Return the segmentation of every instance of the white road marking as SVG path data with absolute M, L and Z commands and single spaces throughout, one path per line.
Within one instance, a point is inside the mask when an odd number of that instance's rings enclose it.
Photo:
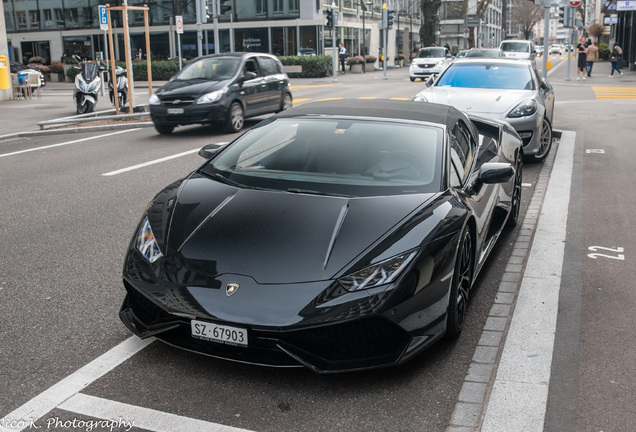
M 0 158 L 22 154 L 30 152 L 38 151 L 63 146 L 74 144 L 86 141 L 98 139 L 107 137 L 136 130 L 139 129 L 128 129 L 124 130 L 96 136 L 84 138 L 67 142 L 61 143 L 40 147 L 18 151 L 4 154 L 0 154 Z
M 77 394 L 61 404 L 58 408 L 78 414 L 105 420 L 121 419 L 136 428 L 157 432 L 249 432 L 246 430 L 209 422 L 150 409 L 118 402 L 83 394 Z
M 512 320 L 499 365 L 495 381 L 482 424 L 481 432 L 517 431 L 532 432 L 543 432 L 551 371 L 565 243 L 572 176 L 575 139 L 575 132 L 564 132 L 561 139 L 543 204 L 535 235 L 518 296 Z
M 4 425 L 16 425 L 9 428 L 0 426 L 0 432 L 17 432 L 29 427 L 31 420 L 37 420 L 60 405 L 96 380 L 109 372 L 154 341 L 154 338 L 142 340 L 135 336 L 132 336 L 51 387 L 12 412 L 2 417 Z
M 133 166 L 110 172 L 102 174 L 102 176 L 112 176 L 116 175 L 141 168 L 156 164 L 198 152 L 201 149 L 199 148 L 191 150 L 155 160 L 139 164 Z

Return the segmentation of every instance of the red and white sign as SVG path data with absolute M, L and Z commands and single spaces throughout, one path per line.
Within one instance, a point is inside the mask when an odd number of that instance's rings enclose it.
M 582 0 L 569 0 L 569 4 L 573 7 L 578 7 L 582 2 Z
M 176 26 L 176 32 L 180 34 L 183 34 L 183 21 L 182 16 L 175 16 Z

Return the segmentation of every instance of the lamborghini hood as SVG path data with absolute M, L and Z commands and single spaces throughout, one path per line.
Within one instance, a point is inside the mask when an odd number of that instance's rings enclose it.
M 168 259 L 186 268 L 212 276 L 231 274 L 247 276 L 262 284 L 307 282 L 325 280 L 331 278 L 385 236 L 405 236 L 405 232 L 396 233 L 397 229 L 435 194 L 423 194 L 359 198 L 349 198 L 236 188 L 196 174 L 178 187 L 172 186 L 158 196 L 149 211 L 149 217 L 160 246 Z M 152 208 L 162 208 L 151 218 Z

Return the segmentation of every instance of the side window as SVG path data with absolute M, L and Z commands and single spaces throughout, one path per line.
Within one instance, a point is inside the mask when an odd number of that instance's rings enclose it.
M 470 135 L 467 127 L 462 121 L 458 121 L 451 131 L 450 138 L 450 161 L 451 187 L 460 187 L 465 181 L 468 175 L 471 164 L 474 151 L 474 143 L 471 143 Z
M 277 62 L 273 59 L 268 57 L 259 57 L 259 62 L 263 71 L 263 75 L 266 76 L 275 75 L 281 73 L 278 66 Z
M 244 72 L 252 72 L 256 74 L 258 76 L 260 76 L 258 67 L 255 58 L 251 58 L 247 60 L 244 66 Z

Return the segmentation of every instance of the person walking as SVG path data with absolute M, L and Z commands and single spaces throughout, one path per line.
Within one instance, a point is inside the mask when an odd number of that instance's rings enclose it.
M 346 49 L 342 43 L 339 44 L 339 45 L 339 58 L 341 66 L 341 73 L 344 74 L 345 72 L 346 51 Z
M 618 62 L 621 60 L 622 56 L 622 51 L 621 47 L 617 44 L 615 44 L 611 52 L 610 56 L 610 62 L 612 66 L 611 73 L 608 77 L 612 78 L 615 70 L 619 73 L 619 77 L 623 75 L 623 74 L 618 66 Z
M 459 47 L 457 43 L 455 41 L 451 49 L 451 53 L 453 57 L 457 56 L 457 55 L 459 51 Z
M 577 47 L 577 53 L 578 57 L 577 64 L 577 80 L 581 79 L 579 75 L 582 73 L 582 79 L 585 80 L 587 71 L 586 72 L 587 64 L 587 48 L 581 40 Z
M 588 46 L 586 59 L 587 61 L 587 76 L 590 77 L 592 72 L 593 66 L 595 61 L 598 61 L 599 55 L 598 47 L 596 42 L 593 42 Z

